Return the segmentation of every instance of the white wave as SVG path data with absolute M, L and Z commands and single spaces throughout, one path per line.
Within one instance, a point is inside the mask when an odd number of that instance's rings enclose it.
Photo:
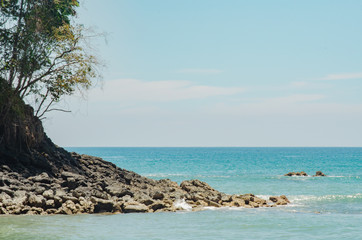
M 192 210 L 192 206 L 191 206 L 187 203 L 186 203 L 185 199 L 177 199 L 173 204 L 174 207 L 176 208 L 180 208 L 187 211 L 191 211 Z
M 295 202 L 315 201 L 323 201 L 327 200 L 327 201 L 331 200 L 335 200 L 354 199 L 362 199 L 362 193 L 356 193 L 358 194 L 344 195 L 325 195 L 321 196 L 309 195 L 298 195 L 290 196 L 289 199 L 290 201 Z

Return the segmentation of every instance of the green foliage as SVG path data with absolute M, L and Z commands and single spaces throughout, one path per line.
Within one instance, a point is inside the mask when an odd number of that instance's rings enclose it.
M 13 94 L 23 99 L 32 98 L 36 115 L 41 116 L 46 112 L 51 110 L 51 106 L 64 96 L 73 94 L 76 89 L 88 89 L 91 85 L 91 79 L 98 77 L 97 70 L 98 63 L 95 57 L 85 51 L 83 42 L 86 38 L 83 33 L 85 28 L 71 23 L 71 19 L 76 13 L 75 9 L 80 5 L 77 0 L 0 0 L 0 78 L 7 83 Z

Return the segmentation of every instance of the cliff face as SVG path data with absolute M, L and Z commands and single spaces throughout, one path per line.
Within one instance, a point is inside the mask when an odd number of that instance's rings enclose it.
M 45 133 L 41 122 L 38 118 L 34 116 L 34 111 L 32 107 L 24 104 L 19 104 L 16 110 L 11 107 L 6 107 L 12 104 L 2 102 L 4 103 L 0 107 L 1 118 L 0 121 L 0 165 L 4 164 L 9 167 L 12 171 L 18 172 L 22 172 L 27 175 L 35 175 L 41 172 L 46 172 L 51 176 L 56 174 L 63 169 L 72 169 L 76 172 L 80 172 L 79 164 L 74 160 L 68 152 L 63 149 L 58 147 L 49 139 Z
M 1 147 L 9 149 L 13 151 L 27 151 L 30 149 L 37 148 L 41 145 L 44 140 L 45 135 L 43 127 L 41 121 L 36 117 L 34 117 L 34 113 L 33 108 L 27 105 L 23 105 L 21 113 L 17 115 L 12 112 L 9 113 L 6 119 L 2 122 L 1 131 L 2 138 Z

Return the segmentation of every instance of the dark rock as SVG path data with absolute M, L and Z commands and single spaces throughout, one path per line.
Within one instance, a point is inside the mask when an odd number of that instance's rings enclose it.
M 289 202 L 290 204 L 290 202 L 285 195 L 280 195 L 282 196 L 272 196 L 268 198 L 277 205 L 287 205 Z
M 313 175 L 313 177 L 326 176 L 328 175 L 326 175 L 322 172 L 321 171 L 317 171 L 315 175 Z
M 154 193 L 152 197 L 154 199 L 158 200 L 159 199 L 163 199 L 164 198 L 164 194 L 161 192 L 158 191 Z
M 112 212 L 113 212 L 114 207 L 115 203 L 111 200 L 106 200 L 98 198 L 92 197 L 91 200 L 93 202 L 94 206 L 94 213 Z
M 284 175 L 285 176 L 308 176 L 308 174 L 303 171 L 299 172 L 290 172 Z
M 160 209 L 166 208 L 167 206 L 164 202 L 160 201 L 157 201 L 151 205 L 150 208 L 154 211 L 156 211 Z
M 126 195 L 134 196 L 130 189 L 125 187 L 126 186 L 119 184 L 115 184 L 117 185 L 112 185 L 108 186 L 105 188 L 108 193 L 112 196 L 122 197 Z

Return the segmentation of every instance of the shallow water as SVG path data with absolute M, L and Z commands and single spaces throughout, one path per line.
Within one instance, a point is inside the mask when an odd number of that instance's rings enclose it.
M 102 215 L 54 216 L 0 216 L 0 239 L 7 239 L 247 239 L 251 238 L 274 239 L 359 239 L 362 234 L 361 224 L 362 220 L 362 148 L 69 148 L 68 150 L 102 157 L 122 167 L 155 179 L 168 178 L 179 183 L 183 180 L 196 178 L 205 181 L 218 190 L 228 193 L 253 193 L 264 198 L 274 195 L 286 194 L 291 201 L 291 205 L 275 208 L 250 209 L 236 208 L 209 209 L 201 212 Z M 283 174 L 292 171 L 303 171 L 312 174 L 321 169 L 329 177 L 284 177 Z

